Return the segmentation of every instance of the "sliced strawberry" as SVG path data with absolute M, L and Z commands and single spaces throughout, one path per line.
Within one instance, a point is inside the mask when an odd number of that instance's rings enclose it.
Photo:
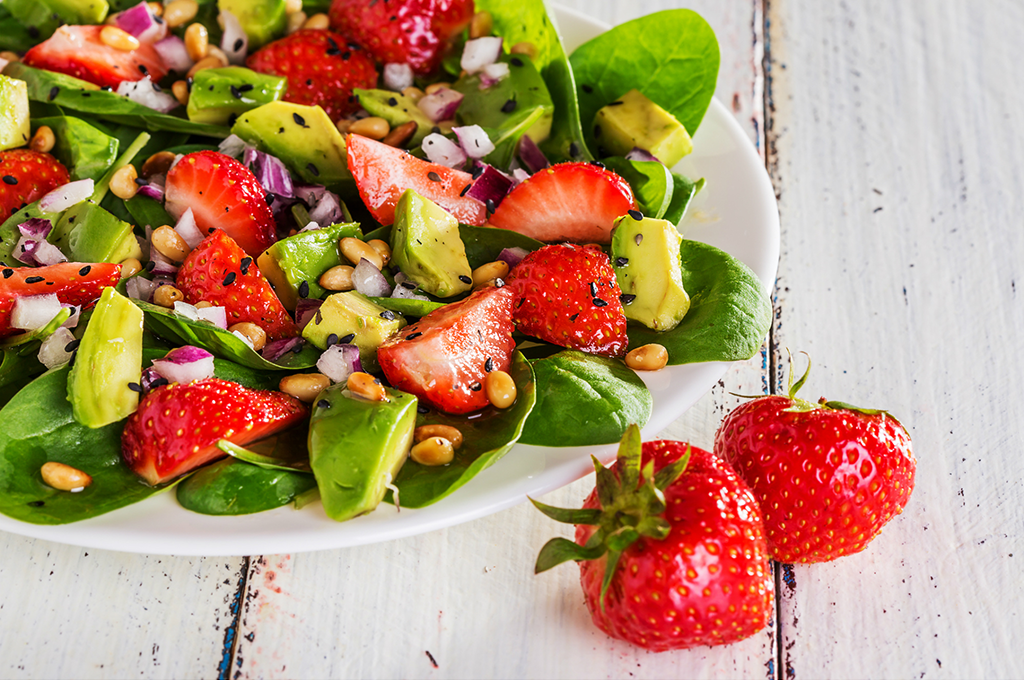
M 520 297 L 514 313 L 514 319 L 520 331 L 554 344 L 591 353 L 621 357 L 627 348 L 626 322 L 620 298 L 621 292 L 609 258 L 596 246 L 583 247 L 571 244 L 557 244 L 546 246 L 526 256 L 510 273 L 507 283 Z
M 351 39 L 366 49 L 381 63 L 409 63 L 420 76 L 430 73 L 437 69 L 451 39 L 465 27 L 473 16 L 474 8 L 472 0 L 391 0 L 379 1 L 357 0 L 334 0 L 329 11 L 332 29 Z
M 222 153 L 206 150 L 185 155 L 166 175 L 166 209 L 176 219 L 191 207 L 198 227 L 205 235 L 221 228 L 250 256 L 257 257 L 275 241 L 276 227 L 272 212 L 266 203 L 266 194 L 256 177 L 241 163 Z
M 600 166 L 587 163 L 563 163 L 541 170 L 514 188 L 501 202 L 489 220 L 489 226 L 512 230 L 544 242 L 610 243 L 610 234 L 616 219 L 637 207 L 630 185 L 618 175 Z
M 377 86 L 378 74 L 372 57 L 360 48 L 347 45 L 343 36 L 324 30 L 303 29 L 269 44 L 250 56 L 246 63 L 249 68 L 258 72 L 271 74 L 288 78 L 288 86 L 283 100 L 305 105 L 318 105 L 335 121 L 359 110 L 360 106 L 353 96 L 353 88 L 371 89 Z
M 129 416 L 122 434 L 122 455 L 129 467 L 152 485 L 158 485 L 225 455 L 215 444 L 224 438 L 240 446 L 267 437 L 299 423 L 308 415 L 307 408 L 295 398 L 281 392 L 249 389 L 229 381 L 213 378 L 184 384 L 174 383 L 156 388 L 142 399 L 135 413 Z
M 443 412 L 459 414 L 481 409 L 489 404 L 482 386 L 487 373 L 493 370 L 508 370 L 514 349 L 512 311 L 515 295 L 509 286 L 481 288 L 462 301 L 448 305 L 429 314 L 416 323 L 397 332 L 378 348 L 378 360 L 385 375 L 394 387 L 413 394 Z
M 86 305 L 98 299 L 105 287 L 117 285 L 120 280 L 121 264 L 97 263 L 91 264 L 68 262 L 40 267 L 0 268 L 0 338 L 20 332 L 10 327 L 10 316 L 17 298 L 37 295 L 56 294 L 61 303 L 76 306 Z
M 298 330 L 292 319 L 255 263 L 223 230 L 216 230 L 186 256 L 177 274 L 176 283 L 188 303 L 193 304 L 203 301 L 226 308 L 229 326 L 242 322 L 251 322 L 263 328 L 270 340 L 298 335 Z
M 350 134 L 346 136 L 348 167 L 356 182 L 361 197 L 375 219 L 383 225 L 391 225 L 394 221 L 395 204 L 406 189 L 412 189 L 449 211 L 461 223 L 480 227 L 486 219 L 486 206 L 479 201 L 461 194 L 473 182 L 472 175 L 419 159 L 401 150 L 359 135 Z
M 105 87 L 117 88 L 119 82 L 140 80 L 148 75 L 155 82 L 161 81 L 168 72 L 159 54 L 152 45 L 142 42 L 138 48 L 129 51 L 121 50 L 103 43 L 100 37 L 103 26 L 66 26 L 60 26 L 50 38 L 29 50 L 23 57 L 24 64 L 37 68 L 63 73 Z
M 55 158 L 49 154 L 25 149 L 16 149 L 0 152 L 0 223 L 6 220 L 24 205 L 34 202 L 56 187 L 69 183 L 69 174 L 66 168 Z

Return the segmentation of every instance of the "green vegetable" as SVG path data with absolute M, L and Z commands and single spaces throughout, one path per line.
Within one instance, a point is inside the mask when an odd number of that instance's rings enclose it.
M 381 307 L 398 313 L 404 316 L 419 317 L 423 317 L 439 308 L 444 307 L 446 303 L 403 298 L 391 298 L 369 297 L 370 300 Z
M 297 496 L 317 487 L 313 475 L 291 471 L 272 470 L 229 457 L 202 468 L 187 478 L 177 487 L 176 498 L 184 508 L 198 513 L 210 515 L 239 515 L 255 513 L 280 507 L 293 502 Z
M 673 189 L 671 202 L 663 218 L 677 225 L 681 223 L 686 210 L 695 195 L 702 189 L 705 184 L 704 178 L 700 178 L 695 182 L 691 182 L 688 178 L 672 172 Z
M 308 427 L 294 427 L 279 434 L 243 447 L 224 439 L 217 443 L 218 448 L 232 456 L 247 463 L 268 469 L 303 472 L 313 474 L 309 460 L 308 441 Z
M 37 40 L 33 38 L 27 28 L 12 15 L 6 5 L 0 3 L 0 50 L 8 50 L 21 53 L 26 51 L 36 44 Z
M 634 161 L 621 157 L 609 157 L 602 160 L 606 167 L 627 180 L 632 188 L 640 210 L 645 216 L 658 219 L 663 218 L 671 206 L 674 192 L 674 182 L 672 173 L 661 163 L 656 161 Z
M 120 141 L 80 118 L 69 116 L 51 116 L 53 117 L 33 118 L 32 123 L 33 131 L 44 125 L 50 127 L 54 132 L 56 143 L 51 153 L 67 167 L 73 180 L 88 178 L 96 180 L 103 175 L 116 160 Z

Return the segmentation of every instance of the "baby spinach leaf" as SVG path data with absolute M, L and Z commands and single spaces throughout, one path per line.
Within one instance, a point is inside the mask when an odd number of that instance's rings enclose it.
M 422 317 L 446 305 L 444 302 L 437 302 L 430 300 L 425 301 L 405 298 L 396 298 L 370 297 L 369 299 L 376 304 L 384 308 L 398 313 L 404 316 L 413 317 Z
M 155 228 L 164 225 L 174 225 L 175 221 L 166 211 L 160 202 L 141 194 L 136 195 L 123 203 L 134 222 L 141 228 L 148 226 Z
M 45 371 L 46 367 L 36 359 L 40 344 L 36 341 L 0 350 L 0 408 L 7 404 L 15 395 L 37 375 Z
M 182 482 L 175 492 L 179 503 L 188 510 L 207 515 L 238 515 L 254 513 L 281 507 L 290 503 L 299 495 L 316 487 L 316 481 L 313 475 L 299 472 L 268 469 L 229 457 L 200 469 Z
M 685 128 L 691 136 L 695 133 L 709 105 L 715 89 L 720 59 L 718 44 L 712 29 L 698 13 L 686 9 L 677 9 L 654 13 L 619 25 L 579 47 L 571 55 L 570 60 L 579 92 L 579 112 L 588 141 L 593 141 L 591 126 L 597 111 L 632 89 L 636 89 L 673 115 Z
M 509 409 L 501 410 L 490 406 L 472 417 L 443 414 L 434 410 L 418 416 L 417 426 L 428 424 L 443 424 L 457 428 L 463 433 L 463 443 L 455 453 L 455 459 L 447 465 L 433 467 L 420 465 L 411 459 L 407 460 L 394 483 L 400 489 L 399 501 L 402 507 L 423 507 L 442 499 L 461 487 L 481 471 L 499 460 L 519 438 L 525 421 L 536 401 L 536 388 L 530 363 L 517 351 L 509 372 L 516 384 L 518 392 L 517 400 Z
M 69 116 L 55 116 L 32 119 L 33 131 L 44 125 L 50 127 L 54 132 L 56 143 L 51 153 L 69 169 L 71 180 L 88 179 L 98 180 L 116 160 L 120 141 L 78 117 Z
M 13 17 L 7 8 L 0 2 L 0 50 L 8 50 L 23 53 L 35 45 L 37 41 L 23 24 Z
M 81 425 L 74 420 L 66 386 L 69 368 L 65 365 L 44 374 L 22 389 L 0 412 L 0 421 L 6 423 L 0 432 L 0 512 L 19 520 L 35 524 L 62 524 L 94 517 L 142 500 L 168 487 L 149 487 L 123 462 L 121 451 L 122 422 L 95 429 Z M 89 474 L 93 481 L 87 488 L 76 493 L 55 490 L 42 482 L 40 468 L 47 461 L 61 462 Z
M 672 172 L 673 189 L 671 202 L 664 216 L 665 219 L 677 225 L 681 222 L 686 210 L 693 198 L 703 187 L 705 183 L 704 177 L 692 183 L 688 178 Z
M 663 218 L 669 209 L 673 198 L 674 186 L 672 173 L 661 163 L 656 161 L 634 161 L 621 157 L 609 157 L 602 160 L 606 167 L 622 177 L 629 183 L 642 213 L 646 216 L 658 219 Z
M 723 251 L 704 243 L 683 239 L 680 249 L 683 285 L 690 297 L 690 308 L 680 324 L 673 330 L 662 332 L 655 331 L 630 321 L 628 332 L 630 349 L 651 343 L 659 343 L 667 348 L 671 365 L 700 362 L 745 360 L 757 353 L 770 327 L 773 310 L 768 294 L 757 277 L 745 264 Z
M 474 269 L 484 264 L 495 261 L 504 248 L 519 247 L 531 252 L 541 248 L 544 244 L 529 237 L 509 230 L 486 227 L 479 227 L 459 225 L 460 236 L 464 244 L 470 265 Z
M 548 446 L 577 446 L 607 444 L 619 441 L 630 424 L 644 425 L 650 416 L 654 400 L 642 380 L 619 360 L 596 356 L 573 350 L 567 350 L 532 362 L 537 384 L 537 404 L 527 421 L 520 442 Z
M 243 447 L 223 439 L 217 443 L 218 448 L 233 457 L 250 464 L 272 470 L 282 470 L 312 474 L 312 470 L 309 459 L 308 442 L 308 426 L 292 428 L 279 434 Z

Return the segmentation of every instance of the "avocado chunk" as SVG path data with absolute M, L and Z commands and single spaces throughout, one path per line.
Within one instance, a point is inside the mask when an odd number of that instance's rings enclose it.
M 61 250 L 71 261 L 86 262 L 120 262 L 129 257 L 139 258 L 142 254 L 141 249 L 134 235 L 132 225 L 121 220 L 90 199 L 71 207 L 61 215 L 47 239 Z
M 406 320 L 400 315 L 376 304 L 365 296 L 355 291 L 348 291 L 330 295 L 320 307 L 315 317 L 303 328 L 303 338 L 321 349 L 327 349 L 329 337 L 354 344 L 360 349 L 360 358 L 364 370 L 371 370 L 377 366 L 376 349 L 384 340 L 407 324 Z M 351 335 L 352 340 L 344 340 Z
M 378 89 L 356 89 L 352 91 L 358 98 L 360 105 L 372 115 L 385 119 L 392 128 L 414 120 L 417 124 L 416 131 L 406 146 L 410 148 L 418 147 L 426 136 L 432 132 L 450 132 L 450 127 L 446 131 L 426 116 L 413 100 L 401 93 Z
M 396 204 L 395 219 L 391 237 L 392 262 L 410 279 L 428 293 L 445 298 L 469 291 L 472 287 L 472 271 L 460 235 L 458 222 L 450 213 L 428 199 L 421 196 L 411 189 L 407 189 Z
M 78 348 L 68 379 L 68 396 L 76 421 L 90 428 L 97 428 L 119 421 L 134 412 L 138 407 L 139 393 L 131 389 L 130 384 L 140 384 L 142 365 L 143 325 L 144 315 L 141 309 L 111 288 L 106 287 L 93 311 Z
M 107 17 L 109 6 L 106 0 L 4 0 L 3 7 L 24 26 L 34 29 L 33 34 L 39 38 L 48 38 L 62 24 L 76 25 L 91 24 L 102 24 Z
M 352 394 L 341 383 L 325 389 L 320 395 L 311 415 L 308 443 L 310 461 L 327 515 L 340 522 L 374 510 L 384 498 L 388 485 L 395 479 L 408 456 L 415 428 L 417 400 L 415 396 L 386 387 L 388 401 L 371 401 Z
M 19 147 L 27 145 L 31 137 L 29 103 L 26 82 L 0 74 L 0 151 Z
M 281 301 L 289 311 L 293 311 L 300 297 L 318 299 L 326 292 L 318 283 L 320 276 L 328 269 L 348 261 L 339 253 L 338 244 L 340 239 L 346 237 L 361 238 L 362 234 L 357 223 L 344 223 L 307 231 L 303 231 L 274 243 L 256 260 L 259 269 L 272 285 Z
M 692 151 L 692 141 L 684 126 L 673 116 L 634 88 L 614 102 L 600 109 L 595 116 L 593 123 L 595 140 L 601 149 L 601 155 L 624 156 L 636 147 L 646 150 L 668 167 L 672 167 Z
M 187 114 L 190 121 L 219 125 L 231 125 L 240 114 L 280 99 L 287 87 L 287 78 L 258 73 L 247 68 L 236 66 L 201 70 L 195 74 L 187 107 Z
M 680 256 L 681 237 L 673 224 L 665 220 L 648 218 L 637 220 L 627 215 L 618 219 L 612 236 L 611 257 L 617 280 L 624 296 L 636 296 L 630 301 L 624 299 L 623 309 L 627 319 L 635 320 L 656 331 L 666 331 L 676 327 L 689 309 L 690 301 L 682 283 Z
M 231 128 L 232 133 L 283 161 L 292 173 L 299 176 L 305 183 L 323 185 L 349 196 L 357 195 L 354 182 L 347 166 L 346 146 L 343 136 L 320 106 L 308 106 L 276 100 L 242 114 Z
M 219 8 L 230 12 L 236 17 L 249 38 L 249 52 L 251 53 L 284 32 L 287 21 L 285 0 L 218 0 Z

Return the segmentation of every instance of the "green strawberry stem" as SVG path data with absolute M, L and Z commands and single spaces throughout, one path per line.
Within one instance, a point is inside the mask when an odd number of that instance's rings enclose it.
M 790 364 L 791 368 L 788 378 L 788 395 L 793 405 L 785 411 L 794 412 L 800 412 L 816 410 L 822 408 L 833 410 L 848 410 L 868 415 L 889 414 L 884 410 L 863 408 L 839 401 L 828 401 L 824 397 L 820 398 L 817 404 L 796 397 L 797 392 L 803 387 L 808 378 L 812 363 L 809 354 L 802 352 L 808 361 L 805 371 L 797 381 L 793 383 L 792 356 L 790 352 Z

